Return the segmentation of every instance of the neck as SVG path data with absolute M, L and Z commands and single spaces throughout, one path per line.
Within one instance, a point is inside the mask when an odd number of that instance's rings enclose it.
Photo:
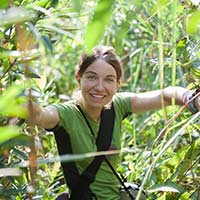
M 91 118 L 92 119 L 95 121 L 99 121 L 102 109 L 104 108 L 102 107 L 103 108 L 97 107 L 92 107 L 90 106 L 81 99 L 83 98 L 79 98 L 77 101 L 77 103 L 81 105 L 85 112 L 87 112 L 87 113 Z
M 91 108 L 86 105 L 82 104 L 82 105 L 84 109 L 91 118 L 95 121 L 99 121 L 102 109 L 103 108 Z

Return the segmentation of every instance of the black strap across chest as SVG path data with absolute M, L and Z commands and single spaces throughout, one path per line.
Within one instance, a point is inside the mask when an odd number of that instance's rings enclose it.
M 80 176 L 76 166 L 75 162 L 62 162 L 61 164 L 66 182 L 71 191 L 70 200 L 88 200 L 92 198 L 92 193 L 90 189 L 89 190 L 89 185 L 94 181 L 96 174 L 101 164 L 105 158 L 105 156 L 96 156 L 86 169 L 85 169 Z M 96 141 L 97 151 L 104 151 L 108 150 L 111 144 L 112 137 L 113 133 L 115 114 L 113 103 L 110 108 L 104 109 L 101 113 L 101 118 L 100 125 Z M 63 127 L 57 127 L 52 131 L 54 132 L 57 145 L 59 154 L 61 155 L 73 153 L 69 134 L 66 131 Z M 80 111 L 85 119 L 86 122 L 89 128 L 91 133 L 93 134 L 92 129 L 85 115 L 80 106 L 77 106 Z
M 121 178 L 120 177 L 115 170 L 110 162 L 105 155 L 104 158 L 103 158 L 108 165 L 111 170 L 116 177 L 119 181 L 129 196 L 131 200 L 132 199 L 134 200 L 134 199 L 133 195 L 132 195 L 127 187 L 126 187 L 125 183 L 125 179 L 123 176 L 123 179 Z M 95 137 L 95 135 L 91 126 L 90 125 L 89 121 L 88 120 L 80 106 L 78 104 L 77 108 L 78 107 L 84 118 L 87 124 L 89 129 L 90 129 L 91 134 Z M 100 133 L 103 132 L 104 132 L 107 127 L 107 123 L 111 122 L 109 121 L 108 120 L 106 124 L 106 121 L 102 121 L 102 129 L 100 129 L 98 134 L 101 136 L 99 137 L 104 136 Z M 130 115 L 131 113 L 129 112 L 124 115 L 123 119 Z M 104 120 L 105 117 L 106 116 L 102 116 L 103 118 L 100 120 Z M 108 135 L 108 136 L 112 136 L 113 134 L 111 133 L 109 134 Z M 96 146 L 98 147 L 100 145 L 102 145 L 103 144 L 100 144 Z M 110 138 L 108 138 L 108 140 L 112 139 L 112 137 Z M 104 143 L 107 139 L 105 136 L 106 140 L 105 139 Z M 99 168 L 100 164 L 99 165 L 97 164 Z M 91 166 L 91 167 L 95 167 L 93 166 L 95 165 Z M 97 172 L 92 172 L 95 173 Z

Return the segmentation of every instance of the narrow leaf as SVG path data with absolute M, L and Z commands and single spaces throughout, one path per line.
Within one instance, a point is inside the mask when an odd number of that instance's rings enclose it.
M 14 85 L 12 86 L 10 86 L 3 94 L 0 98 L 0 114 L 6 115 L 9 116 L 14 117 L 18 116 L 19 117 L 24 118 L 27 116 L 27 112 L 26 108 L 21 104 L 25 103 L 25 98 L 23 97 L 19 97 L 19 96 L 21 92 L 22 88 L 19 88 L 22 86 Z M 9 105 L 8 107 L 8 103 L 9 101 Z
M 156 2 L 158 3 L 154 5 L 151 9 L 150 14 L 153 15 L 157 13 L 159 9 L 160 10 L 163 9 L 166 5 L 170 3 L 170 1 L 166 0 L 159 0 Z
M 22 175 L 22 171 L 18 168 L 1 168 L 0 171 L 0 177 L 11 176 L 21 176 Z
M 85 36 L 85 41 L 88 53 L 89 52 L 90 52 L 93 47 L 99 42 L 103 35 L 105 28 L 109 21 L 112 13 L 112 6 L 114 2 L 114 0 L 99 0 L 99 2 L 95 10 L 95 12 L 93 18 L 90 22 L 87 28 Z
M 195 34 L 197 32 L 199 24 L 200 24 L 200 11 L 198 10 L 196 10 L 196 11 L 192 13 L 189 17 L 187 21 L 187 24 L 186 29 L 189 34 Z
M 82 0 L 72 0 L 72 6 L 76 12 L 79 12 L 81 8 L 81 4 Z
M 14 147 L 15 146 L 30 146 L 30 141 L 31 137 L 27 135 L 21 134 L 19 135 L 18 135 L 15 137 L 14 137 L 11 139 L 1 144 L 1 150 L 8 149 L 10 149 Z
M 0 26 L 4 26 L 6 25 L 13 24 L 26 21 L 32 19 L 34 17 L 33 13 L 32 13 L 24 8 L 20 7 L 11 7 L 13 8 L 9 8 L 6 12 L 0 12 Z
M 8 6 L 8 0 L 1 0 L 0 3 L 0 8 L 2 9 L 3 8 L 7 8 Z
M 187 151 L 182 162 L 179 165 L 176 170 L 176 174 L 175 172 L 177 178 L 179 178 L 183 176 L 184 176 L 185 173 L 189 170 L 191 166 L 194 162 L 198 156 L 200 151 L 200 139 L 199 139 L 195 141 L 190 147 Z
M 152 193 L 153 192 L 168 192 L 181 193 L 183 190 L 183 188 L 176 184 L 172 182 L 169 183 L 159 184 L 157 184 L 155 185 L 148 190 L 148 192 Z
M 6 127 L 0 127 L 0 143 L 2 143 L 10 139 L 15 137 L 20 134 L 17 128 L 18 127 L 8 127 L 4 126 Z

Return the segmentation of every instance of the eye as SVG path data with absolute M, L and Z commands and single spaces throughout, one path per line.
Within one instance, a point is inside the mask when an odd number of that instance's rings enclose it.
M 112 83 L 116 80 L 113 78 L 106 78 L 105 81 L 111 83 Z
M 87 79 L 91 81 L 92 81 L 96 80 L 96 76 L 94 75 L 87 75 L 86 78 Z

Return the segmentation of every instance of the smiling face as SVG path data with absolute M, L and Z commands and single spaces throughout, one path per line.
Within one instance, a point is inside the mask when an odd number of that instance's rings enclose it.
M 118 88 L 120 84 L 117 80 L 117 75 L 116 71 L 113 67 L 113 66 L 101 59 L 97 59 L 91 64 L 86 69 L 81 77 L 78 74 L 77 77 L 76 77 L 80 84 L 80 86 L 82 97 L 82 103 L 85 109 L 88 110 L 95 109 L 93 110 L 99 109 L 97 110 L 102 109 L 104 105 L 108 104 L 111 100 L 113 96 L 117 91 Z

